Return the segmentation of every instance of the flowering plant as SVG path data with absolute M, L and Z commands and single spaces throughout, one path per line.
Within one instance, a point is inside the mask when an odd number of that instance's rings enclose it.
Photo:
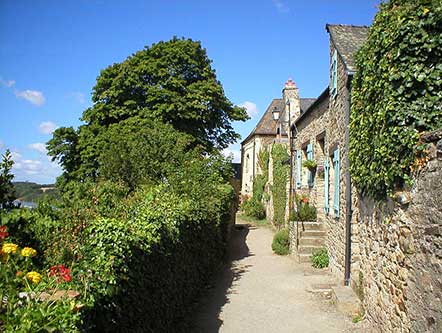
M 18 331 L 29 332 L 38 331 L 43 327 L 49 331 L 59 331 L 59 327 L 68 328 L 74 332 L 76 323 L 80 320 L 80 315 L 77 311 L 80 307 L 72 298 L 80 295 L 72 290 L 58 290 L 57 282 L 71 282 L 70 269 L 62 265 L 52 266 L 47 275 L 39 273 L 32 260 L 37 255 L 37 251 L 30 247 L 20 248 L 18 244 L 13 243 L 8 239 L 9 234 L 6 226 L 0 226 L 0 331 L 14 332 Z M 57 279 L 50 278 L 54 275 Z
M 69 282 L 71 281 L 70 269 L 66 267 L 63 265 L 55 265 L 57 266 L 52 266 L 50 269 L 49 276 L 52 277 L 58 277 L 57 281 L 62 282 L 62 281 Z

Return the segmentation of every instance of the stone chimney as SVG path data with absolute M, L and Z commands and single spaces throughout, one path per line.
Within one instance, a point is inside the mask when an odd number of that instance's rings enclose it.
M 285 105 L 284 110 L 284 121 L 289 121 L 289 113 L 290 115 L 290 123 L 292 123 L 299 117 L 301 112 L 300 105 L 299 91 L 294 81 L 290 77 L 286 82 L 282 91 L 283 100 Z

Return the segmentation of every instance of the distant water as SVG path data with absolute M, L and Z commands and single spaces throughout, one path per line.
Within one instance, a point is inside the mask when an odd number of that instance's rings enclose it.
M 20 204 L 20 207 L 23 208 L 36 208 L 37 206 L 38 205 L 34 202 L 25 201 L 15 200 L 14 203 L 16 204 Z

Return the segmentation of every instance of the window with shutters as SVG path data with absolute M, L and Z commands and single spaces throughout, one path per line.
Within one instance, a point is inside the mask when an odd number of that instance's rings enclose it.
M 334 50 L 331 63 L 331 70 L 330 89 L 330 94 L 333 98 L 334 97 L 337 95 L 337 52 L 338 51 Z
M 308 169 L 307 179 L 309 188 L 310 187 L 313 187 L 314 183 L 314 173 L 312 170 Z M 313 160 L 313 148 L 312 144 L 308 144 L 306 150 L 306 152 L 307 160 Z
M 333 208 L 335 218 L 340 216 L 340 158 L 339 149 L 336 149 L 333 154 L 333 159 L 334 179 L 334 183 L 333 204 Z
M 324 160 L 324 210 L 325 214 L 329 214 L 329 182 L 330 174 L 329 176 L 330 168 L 329 162 L 327 157 L 325 157 Z
M 302 170 L 302 154 L 301 150 L 297 150 L 296 153 L 296 187 L 299 188 L 301 187 L 302 175 L 301 176 Z

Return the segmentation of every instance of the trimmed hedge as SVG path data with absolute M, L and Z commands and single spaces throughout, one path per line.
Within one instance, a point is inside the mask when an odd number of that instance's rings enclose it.
M 118 219 L 106 218 L 96 219 L 85 229 L 82 266 L 84 272 L 89 271 L 93 276 L 88 290 L 93 296 L 93 305 L 86 315 L 87 329 L 95 331 L 176 331 L 182 327 L 191 304 L 221 261 L 225 248 L 225 224 L 229 223 L 225 210 L 229 206 L 233 194 L 231 188 L 223 186 L 216 193 L 218 211 L 211 211 L 210 216 L 199 207 L 201 203 L 195 203 L 188 195 L 176 193 L 161 185 L 140 192 L 127 222 Z
M 387 3 L 382 3 L 369 32 L 367 40 L 356 55 L 357 71 L 353 81 L 351 118 L 350 123 L 350 169 L 355 184 L 361 193 L 377 198 L 383 198 L 397 187 L 410 183 L 410 176 L 418 158 L 423 156 L 425 148 L 419 141 L 419 132 L 434 130 L 442 126 L 442 2 L 427 0 L 422 1 L 400 0 L 392 0 Z

